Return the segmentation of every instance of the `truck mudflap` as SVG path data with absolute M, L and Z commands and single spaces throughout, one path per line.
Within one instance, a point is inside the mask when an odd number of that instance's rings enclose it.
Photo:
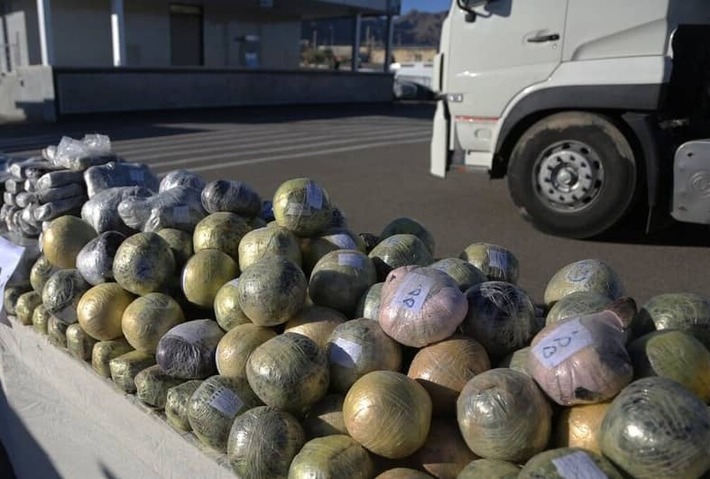
M 444 178 L 448 169 L 449 149 L 448 145 L 449 141 L 449 120 L 446 105 L 444 101 L 441 100 L 437 102 L 435 115 L 434 115 L 432 139 L 430 145 L 430 171 L 432 175 Z
M 672 215 L 677 221 L 701 224 L 710 224 L 710 139 L 687 142 L 676 151 L 674 163 L 674 177 Z

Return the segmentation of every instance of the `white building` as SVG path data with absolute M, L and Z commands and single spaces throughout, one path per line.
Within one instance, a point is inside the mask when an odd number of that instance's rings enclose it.
M 400 11 L 400 0 L 0 0 L 0 117 L 53 119 L 58 114 L 258 104 L 364 101 L 387 101 L 391 96 L 392 77 L 386 70 L 382 73 L 320 72 L 299 70 L 301 25 L 303 21 L 322 18 L 351 17 L 355 25 L 365 15 L 387 15 L 390 19 Z M 359 37 L 354 35 L 353 46 L 359 45 Z

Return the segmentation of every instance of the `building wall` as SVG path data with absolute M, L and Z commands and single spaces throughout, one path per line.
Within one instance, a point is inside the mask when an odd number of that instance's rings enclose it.
M 4 4 L 0 4 L 0 8 L 4 8 L 4 12 L 0 9 L 0 15 L 4 15 L 4 22 L 0 22 L 0 43 L 4 43 L 6 36 L 11 58 L 10 65 L 6 65 L 4 51 L 2 51 L 3 57 L 0 61 L 0 70 L 7 71 L 10 67 L 14 69 L 34 63 L 41 63 L 38 38 L 32 36 L 37 35 L 36 22 L 36 4 L 31 0 L 6 0 Z M 5 32 L 3 29 L 3 25 L 7 27 Z M 35 24 L 33 29 L 33 19 Z
M 63 66 L 113 66 L 112 55 L 110 13 L 110 1 L 80 0 L 63 0 L 52 2 L 52 23 L 54 43 L 55 64 Z
M 169 0 L 153 0 L 149 2 L 144 1 L 124 0 L 125 14 L 125 26 L 127 65 L 142 67 L 169 67 L 171 59 L 170 46 L 170 33 Z

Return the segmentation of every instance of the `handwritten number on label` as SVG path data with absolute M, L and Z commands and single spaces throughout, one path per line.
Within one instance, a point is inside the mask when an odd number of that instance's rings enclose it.
M 402 301 L 406 307 L 411 308 L 416 304 L 415 298 L 419 296 L 420 295 L 422 291 L 422 287 L 420 285 L 418 288 L 414 290 L 407 293 L 407 295 L 403 301 Z
M 555 355 L 558 351 L 563 349 L 569 346 L 572 342 L 573 338 L 572 336 L 576 335 L 579 331 L 572 331 L 569 336 L 565 336 L 553 339 L 552 341 L 556 345 L 548 345 L 543 348 L 543 355 L 545 359 L 547 359 Z

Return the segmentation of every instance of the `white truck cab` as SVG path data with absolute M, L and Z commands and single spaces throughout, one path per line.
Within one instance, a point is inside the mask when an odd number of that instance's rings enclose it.
M 499 178 L 506 176 L 513 201 L 538 229 L 553 234 L 578 238 L 596 236 L 620 221 L 641 194 L 649 206 L 649 225 L 654 213 L 669 212 L 679 221 L 710 223 L 710 139 L 710 93 L 710 0 L 454 0 L 443 26 L 440 49 L 434 63 L 432 87 L 438 98 L 431 147 L 431 174 L 443 177 L 452 169 L 481 170 Z

